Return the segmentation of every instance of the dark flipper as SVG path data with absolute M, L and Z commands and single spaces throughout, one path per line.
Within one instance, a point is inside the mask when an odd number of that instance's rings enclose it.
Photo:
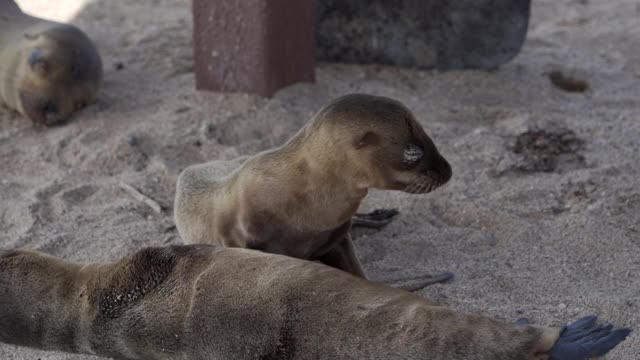
M 441 283 L 445 283 L 449 281 L 454 278 L 454 274 L 449 272 L 446 272 L 433 275 L 427 275 L 411 279 L 406 279 L 395 281 L 389 284 L 393 287 L 398 288 L 409 291 L 416 291 L 424 288 L 430 285 Z
M 393 217 L 400 213 L 395 209 L 378 209 L 366 214 L 356 213 L 352 219 L 352 227 L 363 227 L 368 228 L 379 229 L 387 225 L 392 221 Z
M 611 325 L 601 325 L 596 322 L 597 316 L 589 316 L 580 319 L 572 324 L 565 326 L 562 330 L 559 338 L 554 345 L 550 352 L 550 360 L 582 360 L 602 356 L 626 339 L 631 330 L 627 328 L 620 328 L 616 329 Z

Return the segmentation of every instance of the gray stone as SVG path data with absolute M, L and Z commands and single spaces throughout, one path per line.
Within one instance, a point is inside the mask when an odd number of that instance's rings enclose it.
M 530 12 L 530 0 L 317 0 L 316 9 L 317 58 L 322 61 L 354 63 L 375 63 L 426 68 L 454 69 L 469 68 L 492 69 L 506 63 L 518 54 L 526 37 Z

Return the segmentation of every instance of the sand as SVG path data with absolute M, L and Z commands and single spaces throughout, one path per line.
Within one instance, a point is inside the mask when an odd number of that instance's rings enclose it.
M 175 179 L 185 166 L 212 159 L 229 159 L 279 145 L 301 127 L 315 111 L 331 99 L 350 92 L 364 92 L 395 97 L 408 105 L 452 164 L 455 177 L 446 187 L 427 195 L 372 191 L 361 210 L 395 206 L 401 212 L 393 223 L 381 231 L 355 231 L 355 245 L 369 275 L 377 281 L 392 281 L 440 271 L 452 271 L 457 275 L 452 283 L 425 288 L 418 294 L 466 312 L 484 313 L 509 322 L 524 316 L 539 324 L 559 325 L 587 314 L 598 314 L 609 321 L 637 329 L 626 342 L 609 354 L 608 359 L 640 359 L 640 104 L 640 22 L 638 1 L 535 0 L 530 31 L 522 53 L 511 63 L 494 72 L 458 71 L 444 73 L 387 67 L 319 64 L 316 83 L 291 86 L 270 99 L 240 94 L 197 93 L 194 89 L 190 11 L 186 2 L 177 0 L 108 0 L 88 4 L 71 20 L 95 39 L 105 62 L 105 82 L 97 101 L 61 128 L 37 129 L 19 115 L 0 107 L 0 247 L 29 247 L 76 261 L 112 261 L 143 246 L 181 243 L 171 218 Z M 0 359 L 33 360 L 90 359 L 94 357 L 36 351 L 0 344 Z M 587 81 L 590 89 L 583 93 L 569 93 L 552 85 L 547 74 L 556 70 Z M 63 17 L 69 0 L 53 5 L 34 0 L 29 10 Z M 120 183 L 126 183 L 160 204 L 163 212 L 157 213 L 122 189 Z

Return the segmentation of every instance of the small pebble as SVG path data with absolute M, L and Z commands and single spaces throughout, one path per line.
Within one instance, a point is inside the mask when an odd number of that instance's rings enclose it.
M 140 143 L 139 142 L 138 138 L 134 135 L 129 135 L 127 138 L 127 143 L 131 146 L 136 146 Z
M 557 87 L 565 91 L 570 92 L 574 92 L 581 93 L 586 91 L 589 89 L 589 85 L 587 81 L 569 76 L 566 75 L 559 71 L 553 71 L 548 75 L 552 84 Z

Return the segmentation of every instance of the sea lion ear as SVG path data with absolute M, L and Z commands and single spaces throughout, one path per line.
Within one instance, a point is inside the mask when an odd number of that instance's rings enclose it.
M 364 147 L 378 143 L 379 139 L 379 136 L 373 132 L 369 131 L 363 135 L 358 138 L 355 142 L 355 148 L 358 149 L 364 148 Z
M 49 64 L 45 58 L 42 49 L 36 47 L 29 56 L 27 60 L 28 63 L 34 71 L 42 75 L 46 75 L 49 69 Z

